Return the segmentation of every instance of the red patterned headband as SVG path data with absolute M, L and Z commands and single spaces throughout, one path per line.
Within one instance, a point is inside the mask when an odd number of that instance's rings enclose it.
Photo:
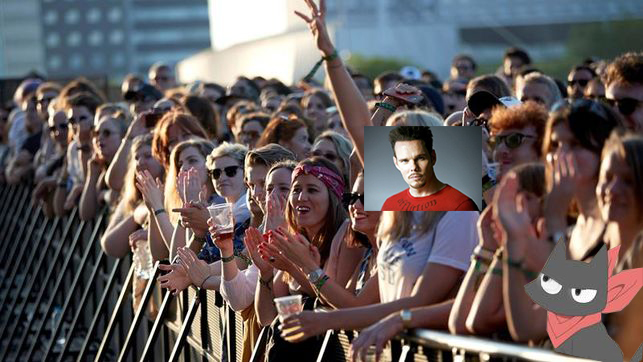
M 326 167 L 320 166 L 314 166 L 303 164 L 305 165 L 298 165 L 294 170 L 292 174 L 292 182 L 301 174 L 314 176 L 324 183 L 328 189 L 332 190 L 339 199 L 341 200 L 344 189 L 344 182 L 341 176 L 337 175 L 334 171 Z

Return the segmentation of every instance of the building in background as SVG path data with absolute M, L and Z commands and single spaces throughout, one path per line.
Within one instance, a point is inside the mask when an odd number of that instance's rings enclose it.
M 345 55 L 353 53 L 368 57 L 395 57 L 437 72 L 444 79 L 447 75 L 452 57 L 459 52 L 473 53 L 480 63 L 498 63 L 505 48 L 510 45 L 525 47 L 536 60 L 561 57 L 566 51 L 566 36 L 573 24 L 619 20 L 626 18 L 643 18 L 643 2 L 639 0 L 538 0 L 347 0 L 327 0 L 328 10 L 327 21 L 337 48 Z M 229 84 L 238 75 L 277 77 L 286 82 L 294 82 L 306 74 L 320 56 L 303 21 L 293 14 L 294 9 L 308 11 L 303 0 L 209 0 L 211 24 L 212 49 L 199 53 L 179 63 L 179 78 L 184 82 L 200 79 Z
M 149 66 L 158 61 L 173 64 L 197 52 L 210 47 L 210 32 L 207 0 L 4 0 L 0 0 L 0 78 L 19 77 L 32 70 L 37 70 L 54 79 L 68 78 L 83 75 L 92 77 L 97 76 L 118 80 L 128 73 L 135 72 L 146 75 Z

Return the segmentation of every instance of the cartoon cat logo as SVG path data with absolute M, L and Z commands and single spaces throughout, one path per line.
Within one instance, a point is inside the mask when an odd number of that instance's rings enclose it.
M 607 246 L 603 246 L 593 260 L 589 263 L 567 259 L 565 242 L 561 239 L 556 245 L 538 278 L 525 286 L 526 292 L 533 301 L 548 311 L 547 318 L 547 332 L 557 352 L 578 357 L 610 362 L 623 361 L 623 353 L 617 344 L 608 334 L 604 325 L 601 321 L 601 314 L 606 313 L 618 312 L 628 305 L 643 285 L 643 268 L 632 269 L 611 275 L 617 260 L 619 247 L 612 248 L 607 252 Z M 643 344 L 641 344 L 630 362 L 640 362 L 643 352 Z

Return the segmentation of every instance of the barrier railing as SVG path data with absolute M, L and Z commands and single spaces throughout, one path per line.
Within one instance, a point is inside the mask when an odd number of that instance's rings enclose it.
M 130 257 L 116 260 L 106 256 L 100 247 L 100 239 L 108 221 L 107 210 L 101 211 L 93 221 L 79 221 L 77 208 L 64 217 L 48 219 L 43 214 L 41 208 L 32 204 L 30 187 L 24 185 L 0 186 L 0 361 L 42 360 L 111 361 L 166 361 L 191 360 L 237 362 L 242 360 L 244 328 L 242 316 L 229 308 L 217 292 L 190 287 L 178 296 L 163 293 L 155 320 L 149 320 L 146 314 L 157 284 L 156 278 L 161 271 L 155 263 L 154 276 L 148 281 L 137 309 L 133 310 L 132 285 L 135 275 Z M 505 361 L 587 361 L 556 354 L 550 351 L 466 336 L 454 336 L 447 333 L 427 330 L 414 330 L 395 339 L 385 355 L 385 361 L 487 361 L 498 358 Z M 350 344 L 357 334 L 352 331 L 327 331 L 316 361 L 349 361 Z M 264 327 L 252 352 L 250 361 L 262 361 L 266 332 Z

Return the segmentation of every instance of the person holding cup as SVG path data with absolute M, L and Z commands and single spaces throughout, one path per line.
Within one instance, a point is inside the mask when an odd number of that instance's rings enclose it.
M 305 310 L 313 307 L 315 285 L 324 284 L 330 277 L 344 285 L 351 275 L 348 269 L 352 271 L 359 260 L 355 259 L 351 268 L 350 261 L 344 262 L 340 259 L 331 263 L 333 243 L 342 243 L 344 239 L 336 237 L 337 231 L 346 227 L 346 212 L 341 202 L 344 186 L 343 178 L 335 165 L 323 157 L 314 157 L 301 161 L 293 171 L 291 188 L 285 208 L 285 225 L 268 232 L 267 241 L 258 237 L 248 238 L 250 254 L 259 270 L 259 281 L 255 296 L 255 307 L 259 323 L 263 326 L 271 325 L 265 355 L 267 360 L 279 360 L 298 351 L 302 357 L 310 355 L 310 351 L 319 350 L 321 341 L 313 339 L 298 345 L 290 344 L 281 338 L 277 329 L 280 323 L 278 318 L 279 312 L 275 305 L 274 298 L 303 294 L 302 302 Z M 308 275 L 304 274 L 284 253 L 280 253 L 275 244 L 278 239 L 282 240 L 295 238 L 306 247 L 304 252 L 310 253 L 318 268 Z M 328 268 L 334 263 L 339 266 L 335 271 Z

